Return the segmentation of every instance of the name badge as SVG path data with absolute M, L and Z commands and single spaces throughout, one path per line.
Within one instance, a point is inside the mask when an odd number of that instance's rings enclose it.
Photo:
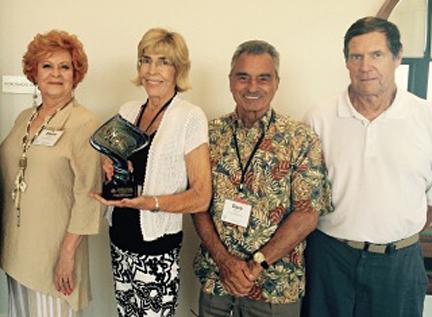
M 222 221 L 226 222 L 243 227 L 247 227 L 249 220 L 252 207 L 250 205 L 243 203 L 227 199 L 225 201 L 224 208 L 222 214 Z
M 35 145 L 50 146 L 54 146 L 63 134 L 65 132 L 62 130 L 55 130 L 43 129 L 39 135 L 36 138 L 33 143 Z

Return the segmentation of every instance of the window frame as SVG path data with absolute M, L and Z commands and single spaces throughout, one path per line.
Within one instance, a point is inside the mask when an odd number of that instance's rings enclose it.
M 427 0 L 427 4 L 426 39 L 426 43 L 423 58 L 403 58 L 401 64 L 409 66 L 408 79 L 408 91 L 409 91 L 418 96 L 425 99 L 427 98 L 428 84 L 429 73 L 430 63 L 432 62 L 431 51 L 431 38 L 432 34 L 431 30 L 432 26 L 432 8 L 431 1 Z

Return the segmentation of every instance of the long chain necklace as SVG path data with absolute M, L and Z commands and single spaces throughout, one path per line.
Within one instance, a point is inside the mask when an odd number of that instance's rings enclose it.
M 59 111 L 63 110 L 66 106 L 70 104 L 74 98 L 69 99 L 64 105 L 56 109 L 54 113 L 46 118 L 41 126 L 37 130 L 30 140 L 30 132 L 31 126 L 35 119 L 36 119 L 41 108 L 41 105 L 35 108 L 27 123 L 26 130 L 25 134 L 22 139 L 22 153 L 18 163 L 18 172 L 14 183 L 14 187 L 11 194 L 13 200 L 17 211 L 17 226 L 20 227 L 21 208 L 20 204 L 21 200 L 21 194 L 26 191 L 27 187 L 25 180 L 25 173 L 27 166 L 27 154 L 28 150 L 35 140 L 46 127 Z

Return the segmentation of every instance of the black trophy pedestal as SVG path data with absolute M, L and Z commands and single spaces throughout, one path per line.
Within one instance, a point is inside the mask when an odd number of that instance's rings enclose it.
M 102 197 L 108 200 L 120 200 L 124 198 L 133 198 L 137 197 L 138 193 L 137 186 L 134 181 L 120 183 L 113 181 L 105 182 L 103 185 Z

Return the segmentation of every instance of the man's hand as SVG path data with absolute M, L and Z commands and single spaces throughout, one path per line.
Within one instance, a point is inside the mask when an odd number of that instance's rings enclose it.
M 249 293 L 252 288 L 254 284 L 254 277 L 249 267 L 247 262 L 233 255 L 229 255 L 222 260 L 218 264 L 220 276 L 221 281 L 227 291 L 233 295 L 238 296 L 245 296 Z
M 250 272 L 251 276 L 254 282 L 259 276 L 260 276 L 263 271 L 264 270 L 262 266 L 253 260 L 252 259 L 248 261 L 248 265 Z

